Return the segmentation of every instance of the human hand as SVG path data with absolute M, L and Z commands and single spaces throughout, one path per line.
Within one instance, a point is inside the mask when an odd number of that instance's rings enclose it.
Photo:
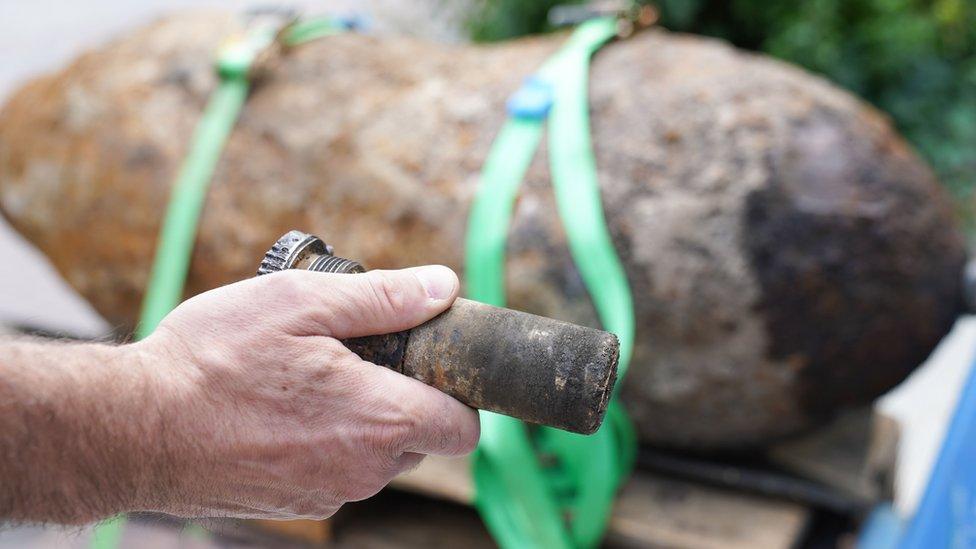
M 159 367 L 152 368 L 161 394 L 158 403 L 158 454 L 152 461 L 151 485 L 139 507 L 187 517 L 224 516 L 247 518 L 326 518 L 344 503 L 372 497 L 396 475 L 417 465 L 426 454 L 463 455 L 474 449 L 480 433 L 477 412 L 423 383 L 364 361 L 344 347 L 338 339 L 401 331 L 420 324 L 450 307 L 460 288 L 456 275 L 446 267 L 434 266 L 392 271 L 373 271 L 363 274 L 327 274 L 294 269 L 239 282 L 193 297 L 172 312 L 149 338 L 128 347 Z

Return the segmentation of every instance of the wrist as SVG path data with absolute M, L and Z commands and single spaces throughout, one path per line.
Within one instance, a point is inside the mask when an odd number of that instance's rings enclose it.
M 127 371 L 118 374 L 130 377 L 133 399 L 127 399 L 133 406 L 129 411 L 120 411 L 118 419 L 122 424 L 124 444 L 120 450 L 126 454 L 122 468 L 130 473 L 133 489 L 125 505 L 125 511 L 172 512 L 182 491 L 176 483 L 187 474 L 185 451 L 180 451 L 180 433 L 186 429 L 181 417 L 186 404 L 184 396 L 187 392 L 187 376 L 183 375 L 184 365 L 163 348 L 146 341 L 115 347 L 120 358 L 115 362 Z
M 158 381 L 144 352 L 135 345 L 108 345 L 94 344 L 88 348 L 97 358 L 99 366 L 90 368 L 84 378 L 84 386 L 77 389 L 81 401 L 72 405 L 73 409 L 87 409 L 90 415 L 84 419 L 88 427 L 86 439 L 81 442 L 88 449 L 84 453 L 91 460 L 90 469 L 98 472 L 101 479 L 96 485 L 101 485 L 106 493 L 101 498 L 106 507 L 101 513 L 109 516 L 123 512 L 146 509 L 152 497 L 152 476 L 159 463 L 159 438 L 163 430 L 158 403 Z
M 181 491 L 176 484 L 183 474 L 179 453 L 174 450 L 174 439 L 181 428 L 179 417 L 183 404 L 181 397 L 186 385 L 182 366 L 159 347 L 143 341 L 124 345 L 94 345 L 96 354 L 100 356 L 100 367 L 89 376 L 84 399 L 94 404 L 90 424 L 100 426 L 101 433 L 92 433 L 89 443 L 101 445 L 88 453 L 97 461 L 91 466 L 104 475 L 101 485 L 115 493 L 103 498 L 110 507 L 102 511 L 106 516 L 134 511 L 171 512 Z

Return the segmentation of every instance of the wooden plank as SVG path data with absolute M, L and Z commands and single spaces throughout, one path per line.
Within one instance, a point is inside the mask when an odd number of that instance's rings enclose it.
M 335 523 L 335 548 L 340 549 L 415 549 L 442 548 L 489 549 L 497 547 L 475 511 L 470 507 L 397 490 L 385 490 L 373 498 L 344 506 Z
M 622 489 L 613 512 L 606 545 L 612 547 L 737 548 L 772 549 L 793 547 L 802 535 L 811 512 L 801 505 L 643 473 L 639 473 Z M 468 458 L 442 458 L 432 457 L 425 460 L 417 469 L 396 479 L 392 484 L 395 488 L 460 503 L 471 504 L 474 494 Z
M 330 521 L 300 520 L 283 521 L 275 520 L 247 520 L 247 526 L 279 538 L 297 542 L 320 546 L 329 543 L 333 539 Z
M 466 457 L 455 458 L 436 456 L 427 456 L 417 468 L 394 479 L 390 486 L 403 490 L 467 505 L 474 501 L 474 486 L 470 471 L 470 460 Z
M 800 505 L 641 473 L 630 480 L 618 496 L 612 517 L 606 542 L 608 547 L 660 547 L 698 549 L 783 549 L 794 547 L 802 535 L 809 518 L 809 511 Z
M 891 494 L 899 439 L 899 429 L 896 421 L 876 413 L 872 406 L 843 414 L 830 424 L 806 436 L 793 439 L 773 446 L 767 452 L 770 461 L 798 475 L 814 480 L 865 502 L 873 501 Z

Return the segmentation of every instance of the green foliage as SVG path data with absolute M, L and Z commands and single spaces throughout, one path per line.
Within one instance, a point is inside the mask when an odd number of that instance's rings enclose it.
M 971 211 L 976 180 L 976 0 L 809 0 L 801 2 L 772 0 L 659 0 L 664 27 L 725 38 L 740 47 L 766 52 L 824 75 L 890 113 L 899 129 L 934 167 L 945 185 L 960 199 L 967 213 Z M 478 40 L 500 39 L 545 30 L 545 11 L 554 1 L 483 0 L 472 22 L 472 37 Z
M 475 0 L 473 14 L 467 22 L 469 34 L 473 40 L 481 42 L 499 41 L 525 35 L 551 30 L 547 22 L 547 15 L 550 8 L 558 4 L 581 3 L 581 0 Z

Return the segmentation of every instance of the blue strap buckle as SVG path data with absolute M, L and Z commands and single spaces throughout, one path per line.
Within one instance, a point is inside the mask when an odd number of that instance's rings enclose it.
M 547 117 L 553 103 L 553 87 L 551 83 L 537 76 L 531 76 L 525 80 L 520 88 L 510 96 L 506 104 L 506 108 L 510 117 L 533 120 L 542 120 Z
M 339 15 L 334 18 L 338 26 L 347 31 L 367 31 L 371 28 L 371 23 L 364 15 L 357 13 L 349 13 L 347 14 Z

